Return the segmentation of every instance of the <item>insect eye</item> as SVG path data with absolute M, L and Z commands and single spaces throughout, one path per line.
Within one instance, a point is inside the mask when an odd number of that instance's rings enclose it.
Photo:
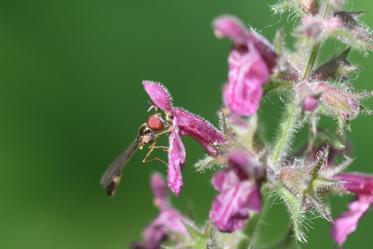
M 148 127 L 154 131 L 160 131 L 164 129 L 165 125 L 163 119 L 158 115 L 153 115 L 148 118 L 147 123 Z
M 139 130 L 139 135 L 147 135 L 153 133 L 154 131 L 148 127 L 145 126 L 143 127 Z

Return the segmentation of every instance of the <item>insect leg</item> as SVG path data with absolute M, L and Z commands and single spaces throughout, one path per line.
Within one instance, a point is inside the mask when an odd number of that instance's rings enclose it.
M 153 149 L 157 149 L 162 150 L 166 152 L 170 151 L 169 150 L 169 147 L 165 146 L 154 146 Z
M 169 149 L 165 146 L 155 146 L 156 142 L 153 143 L 149 146 L 149 150 L 146 155 L 144 159 L 141 161 L 144 163 L 148 163 L 156 161 L 158 161 L 167 166 L 168 164 L 164 161 L 161 159 L 157 157 L 150 159 L 149 158 L 152 152 L 156 149 L 163 149 L 167 148 L 167 152 L 168 150 Z

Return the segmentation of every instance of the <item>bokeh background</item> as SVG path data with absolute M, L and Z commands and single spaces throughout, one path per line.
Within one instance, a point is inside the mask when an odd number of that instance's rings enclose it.
M 136 135 L 137 129 L 147 116 L 148 99 L 142 88 L 141 81 L 147 79 L 165 82 L 174 97 L 175 104 L 197 113 L 216 123 L 217 119 L 215 114 L 221 103 L 221 85 L 227 77 L 226 58 L 230 45 L 228 41 L 219 41 L 213 35 L 210 25 L 215 16 L 226 13 L 235 14 L 264 34 L 267 38 L 272 39 L 276 28 L 284 25 L 289 28 L 289 19 L 272 15 L 268 6 L 275 0 L 210 0 L 188 1 L 173 0 L 151 1 L 107 0 L 75 0 L 53 1 L 47 0 L 15 1 L 0 1 L 0 241 L 0 249 L 63 249 L 128 248 L 130 243 L 140 237 L 142 228 L 156 215 L 149 186 L 149 176 L 152 171 L 166 172 L 165 167 L 159 164 L 141 165 L 144 152 L 137 153 L 125 171 L 117 198 L 109 199 L 98 184 L 101 175 L 109 163 Z M 187 163 L 184 171 L 185 187 L 180 198 L 174 200 L 175 206 L 194 215 L 200 224 L 207 216 L 214 193 L 209 182 L 210 173 L 198 175 L 191 165 L 203 155 L 202 147 L 186 137 Z M 373 173 L 372 134 L 372 118 L 364 117 L 353 122 L 351 136 L 355 161 L 351 169 Z M 286 212 L 279 203 L 273 206 L 273 212 L 266 221 L 265 233 L 268 239 L 279 238 L 289 225 Z M 373 212 L 365 217 L 347 243 L 346 248 L 368 248 L 372 243 Z M 328 222 L 314 219 L 307 248 L 337 248 L 330 239 Z M 355 53 L 350 57 L 364 70 L 355 81 L 357 88 L 373 89 L 373 60 Z M 266 121 L 267 137 L 272 138 L 280 113 L 277 99 L 266 99 L 260 114 Z M 373 1 L 363 0 L 351 5 L 353 9 L 366 11 L 365 22 L 373 26 Z M 348 199 L 336 197 L 333 201 L 335 215 L 345 210 Z M 373 108 L 372 101 L 367 104 Z

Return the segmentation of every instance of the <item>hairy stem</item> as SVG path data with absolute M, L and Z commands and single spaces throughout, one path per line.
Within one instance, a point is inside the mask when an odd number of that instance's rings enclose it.
M 314 45 L 309 56 L 309 58 L 305 67 L 305 68 L 302 79 L 304 80 L 310 77 L 313 71 L 313 70 L 316 60 L 320 46 L 320 43 L 316 43 L 318 44 Z
M 293 95 L 287 104 L 285 112 L 282 120 L 280 126 L 277 139 L 273 147 L 273 152 L 272 152 L 270 164 L 274 169 L 279 168 L 283 159 L 286 155 L 292 139 L 297 127 L 297 123 L 299 112 L 297 109 L 297 101 L 296 96 Z
M 309 78 L 312 74 L 313 70 L 318 54 L 319 50 L 321 46 L 321 42 L 317 42 L 312 48 L 310 53 L 308 57 L 308 60 L 304 69 L 302 79 L 305 80 Z M 324 3 L 324 7 L 322 13 L 322 18 L 325 19 L 328 17 L 330 11 L 330 7 L 328 3 Z

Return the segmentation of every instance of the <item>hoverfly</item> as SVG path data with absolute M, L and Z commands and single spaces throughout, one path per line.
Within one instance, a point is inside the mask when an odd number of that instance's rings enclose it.
M 101 178 L 100 183 L 107 193 L 108 195 L 112 197 L 116 194 L 121 178 L 122 171 L 123 169 L 138 149 L 142 150 L 145 145 L 149 145 L 149 150 L 146 155 L 142 162 L 144 163 L 156 160 L 161 162 L 167 165 L 164 161 L 156 157 L 150 160 L 147 160 L 154 149 L 160 149 L 168 151 L 168 147 L 164 146 L 155 146 L 158 137 L 161 135 L 169 132 L 168 123 L 164 120 L 160 114 L 152 114 L 147 120 L 147 122 L 141 125 L 138 131 L 138 133 L 134 141 L 123 151 L 119 154 L 116 158 L 109 166 L 106 170 Z

